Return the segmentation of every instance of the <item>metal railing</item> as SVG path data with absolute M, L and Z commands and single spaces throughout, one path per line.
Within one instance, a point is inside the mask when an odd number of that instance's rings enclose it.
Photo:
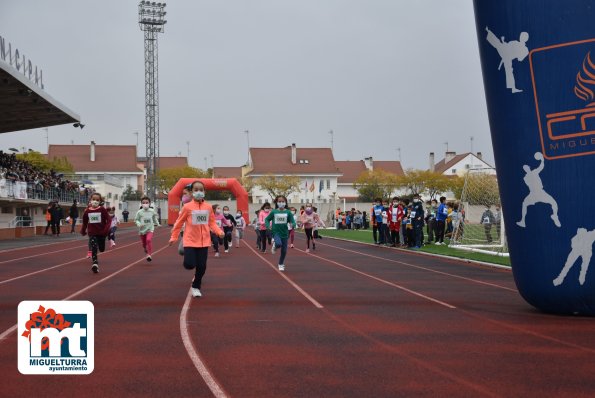
M 4 189 L 0 190 L 0 198 L 43 201 L 49 202 L 50 201 L 57 200 L 63 203 L 72 203 L 75 199 L 79 203 L 87 204 L 90 194 L 89 192 L 73 191 L 66 191 L 56 187 L 53 187 L 48 189 L 40 185 L 32 183 L 27 183 L 26 192 L 26 197 L 23 197 L 22 192 L 16 189 L 17 183 L 15 182 L 7 180 L 4 186 Z
M 34 221 L 31 217 L 27 216 L 18 216 L 11 220 L 8 224 L 8 228 L 23 227 L 33 227 L 35 226 Z

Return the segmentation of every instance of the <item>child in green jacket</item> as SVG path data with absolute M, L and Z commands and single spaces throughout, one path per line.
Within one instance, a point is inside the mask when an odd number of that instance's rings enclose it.
M 152 262 L 152 239 L 155 226 L 159 226 L 159 220 L 156 211 L 150 207 L 150 199 L 146 196 L 141 199 L 141 209 L 135 214 L 135 223 L 139 229 L 139 233 L 144 250 L 147 255 L 147 261 Z
M 274 199 L 275 208 L 265 219 L 265 224 L 267 228 L 272 230 L 273 241 L 272 252 L 273 254 L 279 246 L 281 249 L 281 254 L 279 259 L 278 268 L 280 272 L 285 270 L 284 262 L 287 252 L 289 233 L 288 223 L 291 223 L 294 229 L 296 228 L 296 222 L 291 211 L 287 209 L 287 198 L 281 194 Z

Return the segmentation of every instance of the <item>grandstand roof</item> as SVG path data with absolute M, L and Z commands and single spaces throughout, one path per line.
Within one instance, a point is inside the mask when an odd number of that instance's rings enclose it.
M 52 126 L 57 125 L 80 122 L 80 116 L 61 104 L 32 82 L 10 65 L 0 59 L 0 133 Z

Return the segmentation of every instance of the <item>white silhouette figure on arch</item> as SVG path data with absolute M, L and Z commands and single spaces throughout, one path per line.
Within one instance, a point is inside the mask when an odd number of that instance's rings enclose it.
M 513 61 L 521 62 L 526 58 L 529 53 L 526 43 L 529 39 L 529 36 L 527 32 L 521 32 L 518 41 L 515 40 L 506 42 L 503 35 L 499 40 L 495 34 L 486 27 L 487 36 L 486 39 L 497 51 L 501 58 L 501 61 L 498 67 L 498 71 L 504 65 L 506 81 L 506 87 L 511 90 L 512 93 L 519 93 L 523 91 L 517 88 L 513 71 Z
M 532 170 L 528 165 L 523 165 L 523 168 L 526 174 L 523 178 L 529 189 L 529 194 L 524 200 L 522 206 L 522 219 L 516 224 L 521 227 L 526 227 L 525 218 L 527 213 L 528 207 L 540 203 L 549 204 L 552 208 L 552 213 L 551 217 L 557 227 L 562 227 L 558 217 L 558 205 L 554 198 L 544 190 L 542 181 L 539 175 L 544 168 L 544 158 L 541 152 L 534 153 L 534 158 L 540 161 L 540 165 L 536 168 Z
M 571 240 L 571 247 L 572 249 L 563 268 L 558 277 L 553 280 L 554 287 L 562 284 L 569 271 L 575 264 L 579 257 L 582 257 L 581 269 L 579 276 L 579 282 L 582 286 L 585 282 L 586 276 L 592 255 L 592 247 L 595 242 L 595 230 L 589 231 L 584 228 L 578 228 L 577 233 Z

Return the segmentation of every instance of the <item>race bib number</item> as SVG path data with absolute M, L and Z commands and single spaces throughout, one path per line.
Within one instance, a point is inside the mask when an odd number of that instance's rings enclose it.
M 150 218 L 143 218 L 143 223 L 147 225 L 151 224 L 153 221 L 152 217 Z
M 448 209 L 446 208 L 443 209 L 443 214 L 446 215 L 448 215 Z
M 288 219 L 287 214 L 275 214 L 274 219 L 274 223 L 277 224 L 286 224 L 288 223 Z
M 192 225 L 204 225 L 208 224 L 209 216 L 209 212 L 206 210 L 193 210 L 192 213 Z
M 416 211 L 411 211 L 410 216 L 411 218 L 415 218 L 416 214 Z
M 484 219 L 484 223 L 486 224 L 490 224 L 490 219 L 489 217 L 485 217 Z
M 375 209 L 374 211 L 376 216 L 380 215 L 381 213 L 381 209 Z
M 397 222 L 397 215 L 398 214 L 394 213 L 392 215 L 392 220 L 393 224 L 395 222 Z
M 102 219 L 101 217 L 101 213 L 90 213 L 89 216 L 89 222 L 90 224 L 101 223 Z
M 216 223 L 219 228 L 223 227 L 222 226 L 222 220 L 216 220 Z

